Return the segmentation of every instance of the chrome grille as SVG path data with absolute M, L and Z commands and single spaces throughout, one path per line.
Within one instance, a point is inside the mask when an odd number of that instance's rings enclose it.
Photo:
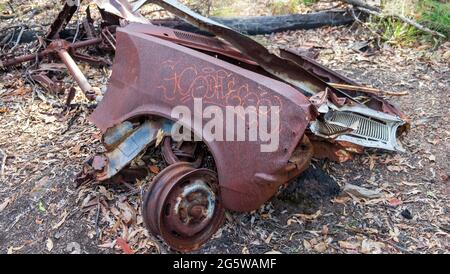
M 337 131 L 335 130 L 341 131 L 345 128 L 348 128 L 357 123 L 357 129 L 348 134 L 351 135 L 369 139 L 381 141 L 388 142 L 390 137 L 390 133 L 389 126 L 382 122 L 377 121 L 368 117 L 348 112 L 331 112 L 329 117 L 326 117 L 327 123 L 326 127 L 330 130 Z

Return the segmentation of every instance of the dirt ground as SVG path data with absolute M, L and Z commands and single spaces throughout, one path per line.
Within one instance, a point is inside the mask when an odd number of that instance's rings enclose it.
M 255 212 L 240 214 L 228 211 L 226 224 L 198 253 L 450 253 L 449 145 L 450 131 L 449 121 L 450 99 L 450 42 L 445 43 L 435 48 L 429 46 L 395 47 L 391 45 L 378 45 L 368 32 L 354 26 L 344 26 L 280 33 L 256 38 L 272 48 L 276 45 L 293 48 L 306 47 L 318 50 L 320 62 L 363 84 L 384 90 L 396 92 L 407 91 L 408 95 L 388 97 L 390 101 L 398 105 L 411 119 L 411 129 L 403 139 L 406 153 L 388 153 L 381 151 L 369 150 L 350 161 L 340 164 L 324 161 L 314 161 L 308 180 L 330 180 L 316 175 L 314 169 L 323 170 L 342 187 L 348 183 L 379 191 L 382 197 L 365 200 L 342 193 L 336 197 L 318 194 L 294 202 L 286 199 L 283 191 Z M 27 81 L 27 67 L 0 72 L 0 253 L 124 253 L 128 247 L 137 253 L 173 253 L 161 240 L 148 234 L 143 225 L 140 212 L 141 190 L 146 188 L 152 176 L 131 186 L 115 184 L 89 184 L 76 189 L 74 184 L 75 177 L 87 157 L 102 150 L 99 140 L 100 132 L 87 119 L 93 108 L 83 98 L 79 89 L 75 101 L 76 105 L 70 109 L 63 108 L 64 96 L 49 94 Z M 110 70 L 81 65 L 94 87 L 101 88 L 106 84 Z M 56 12 L 45 5 L 34 20 L 41 18 L 44 26 Z M 160 155 L 155 152 L 153 172 L 157 173 L 162 167 Z M 17 22 L 0 21 L 0 29 Z M 75 84 L 64 71 L 67 86 Z M 368 46 L 360 50 L 361 44 L 367 42 Z M 300 182 L 296 185 L 300 189 L 305 186 Z M 26 50 L 26 45 L 17 50 Z M 311 208 L 305 207 L 310 202 Z

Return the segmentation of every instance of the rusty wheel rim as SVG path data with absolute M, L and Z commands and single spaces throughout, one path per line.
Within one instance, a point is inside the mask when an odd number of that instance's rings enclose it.
M 174 148 L 175 144 L 170 136 L 166 136 L 164 139 L 162 149 L 162 155 L 167 164 L 171 165 L 175 163 L 184 161 L 192 163 L 193 166 L 197 168 L 201 166 L 203 159 L 204 155 L 202 151 L 197 149 L 198 147 L 198 142 L 184 142 L 180 148 Z
M 223 223 L 224 219 L 224 209 L 221 204 L 217 176 L 216 172 L 206 169 L 194 169 L 191 164 L 184 162 L 179 162 L 162 171 L 155 179 L 153 184 L 147 193 L 145 197 L 143 208 L 144 221 L 148 229 L 154 234 L 159 235 L 173 248 L 179 251 L 189 251 L 197 249 L 213 235 Z

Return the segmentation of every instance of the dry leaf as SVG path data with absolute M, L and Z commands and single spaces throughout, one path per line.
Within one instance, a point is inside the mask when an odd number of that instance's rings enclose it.
M 51 228 L 54 229 L 58 229 L 65 221 L 68 215 L 68 212 L 65 210 L 60 221 Z
M 0 204 L 0 212 L 1 212 L 8 206 L 11 201 L 11 198 L 6 198 L 4 202 Z
M 109 191 L 103 186 L 99 186 L 99 192 L 110 201 L 114 199 L 114 197 L 113 193 Z
M 264 240 L 266 244 L 269 244 L 273 236 L 273 233 L 272 233 Z
M 47 249 L 49 252 L 53 249 L 54 245 L 52 240 L 50 239 L 52 238 L 48 238 L 46 244 Z
M 443 59 L 448 60 L 450 60 L 450 50 L 446 51 L 443 55 Z
M 348 249 L 357 250 L 360 245 L 357 243 L 350 242 L 344 241 L 338 241 L 339 246 L 344 249 Z
M 304 214 L 294 214 L 294 216 L 299 218 L 303 220 L 313 220 L 317 218 L 321 215 L 321 211 L 319 210 L 314 214 L 310 215 Z
M 361 248 L 361 252 L 365 254 L 378 254 L 382 253 L 382 249 L 385 247 L 385 243 L 373 241 L 369 239 L 365 239 L 362 241 Z
M 310 249 L 311 251 L 312 246 L 307 240 L 303 240 L 303 245 L 305 249 L 309 251 Z
M 153 165 L 149 167 L 149 169 L 152 173 L 157 174 L 161 171 L 160 170 L 158 166 L 154 165 Z
M 125 254 L 134 254 L 134 252 L 130 247 L 126 241 L 122 238 L 118 237 L 116 240 L 116 244 L 120 247 Z
M 272 250 L 270 251 L 269 251 L 263 254 L 282 254 L 280 251 Z
M 337 197 L 330 201 L 333 203 L 343 204 L 347 203 L 347 202 L 352 200 L 352 198 L 347 196 L 341 196 Z
M 390 165 L 392 166 L 387 166 L 387 169 L 392 172 L 399 172 L 403 170 L 404 170 L 404 168 L 400 166 L 394 166 Z
M 121 210 L 121 218 L 123 222 L 127 225 L 130 225 L 136 221 L 136 217 L 137 213 L 133 207 L 126 202 L 120 202 L 119 201 L 118 206 Z
M 242 254 L 249 254 L 249 251 L 247 247 L 245 247 L 247 246 L 243 247 L 242 252 L 241 250 Z
M 81 150 L 81 147 L 83 147 L 79 144 L 75 145 L 71 150 L 71 152 L 75 154 L 79 154 Z
M 380 190 L 373 190 L 358 186 L 347 183 L 342 190 L 348 194 L 350 194 L 359 198 L 369 199 L 373 199 L 382 197 L 383 196 L 380 192 Z
M 327 244 L 325 242 L 322 242 L 318 243 L 318 244 L 314 246 L 314 250 L 317 252 L 322 253 L 326 251 L 327 249 Z
M 394 198 L 389 199 L 388 202 L 390 206 L 396 207 L 402 204 L 403 202 L 401 200 L 394 197 Z

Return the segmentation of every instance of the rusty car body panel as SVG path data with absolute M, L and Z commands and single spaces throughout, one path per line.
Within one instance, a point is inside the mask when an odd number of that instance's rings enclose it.
M 268 155 L 259 151 L 260 142 L 211 142 L 207 144 L 216 161 L 223 202 L 226 208 L 239 211 L 246 211 L 256 209 L 273 195 L 281 184 L 286 182 L 305 167 L 299 166 L 297 170 L 286 172 L 288 162 L 302 139 L 309 122 L 313 118 L 311 114 L 311 104 L 305 96 L 290 86 L 270 78 L 263 76 L 182 46 L 137 32 L 125 27 L 117 30 L 117 52 L 109 87 L 103 99 L 90 118 L 103 132 L 115 125 L 132 118 L 149 115 L 171 119 L 171 110 L 178 105 L 185 105 L 192 109 L 194 108 L 194 98 L 203 98 L 205 106 L 214 105 L 222 107 L 226 105 L 248 107 L 263 104 L 279 106 L 282 119 L 280 127 L 280 149 Z M 159 73 L 155 73 L 147 68 L 159 67 Z M 203 129 L 193 126 L 194 133 L 198 133 Z M 255 159 L 266 159 L 261 161 Z

